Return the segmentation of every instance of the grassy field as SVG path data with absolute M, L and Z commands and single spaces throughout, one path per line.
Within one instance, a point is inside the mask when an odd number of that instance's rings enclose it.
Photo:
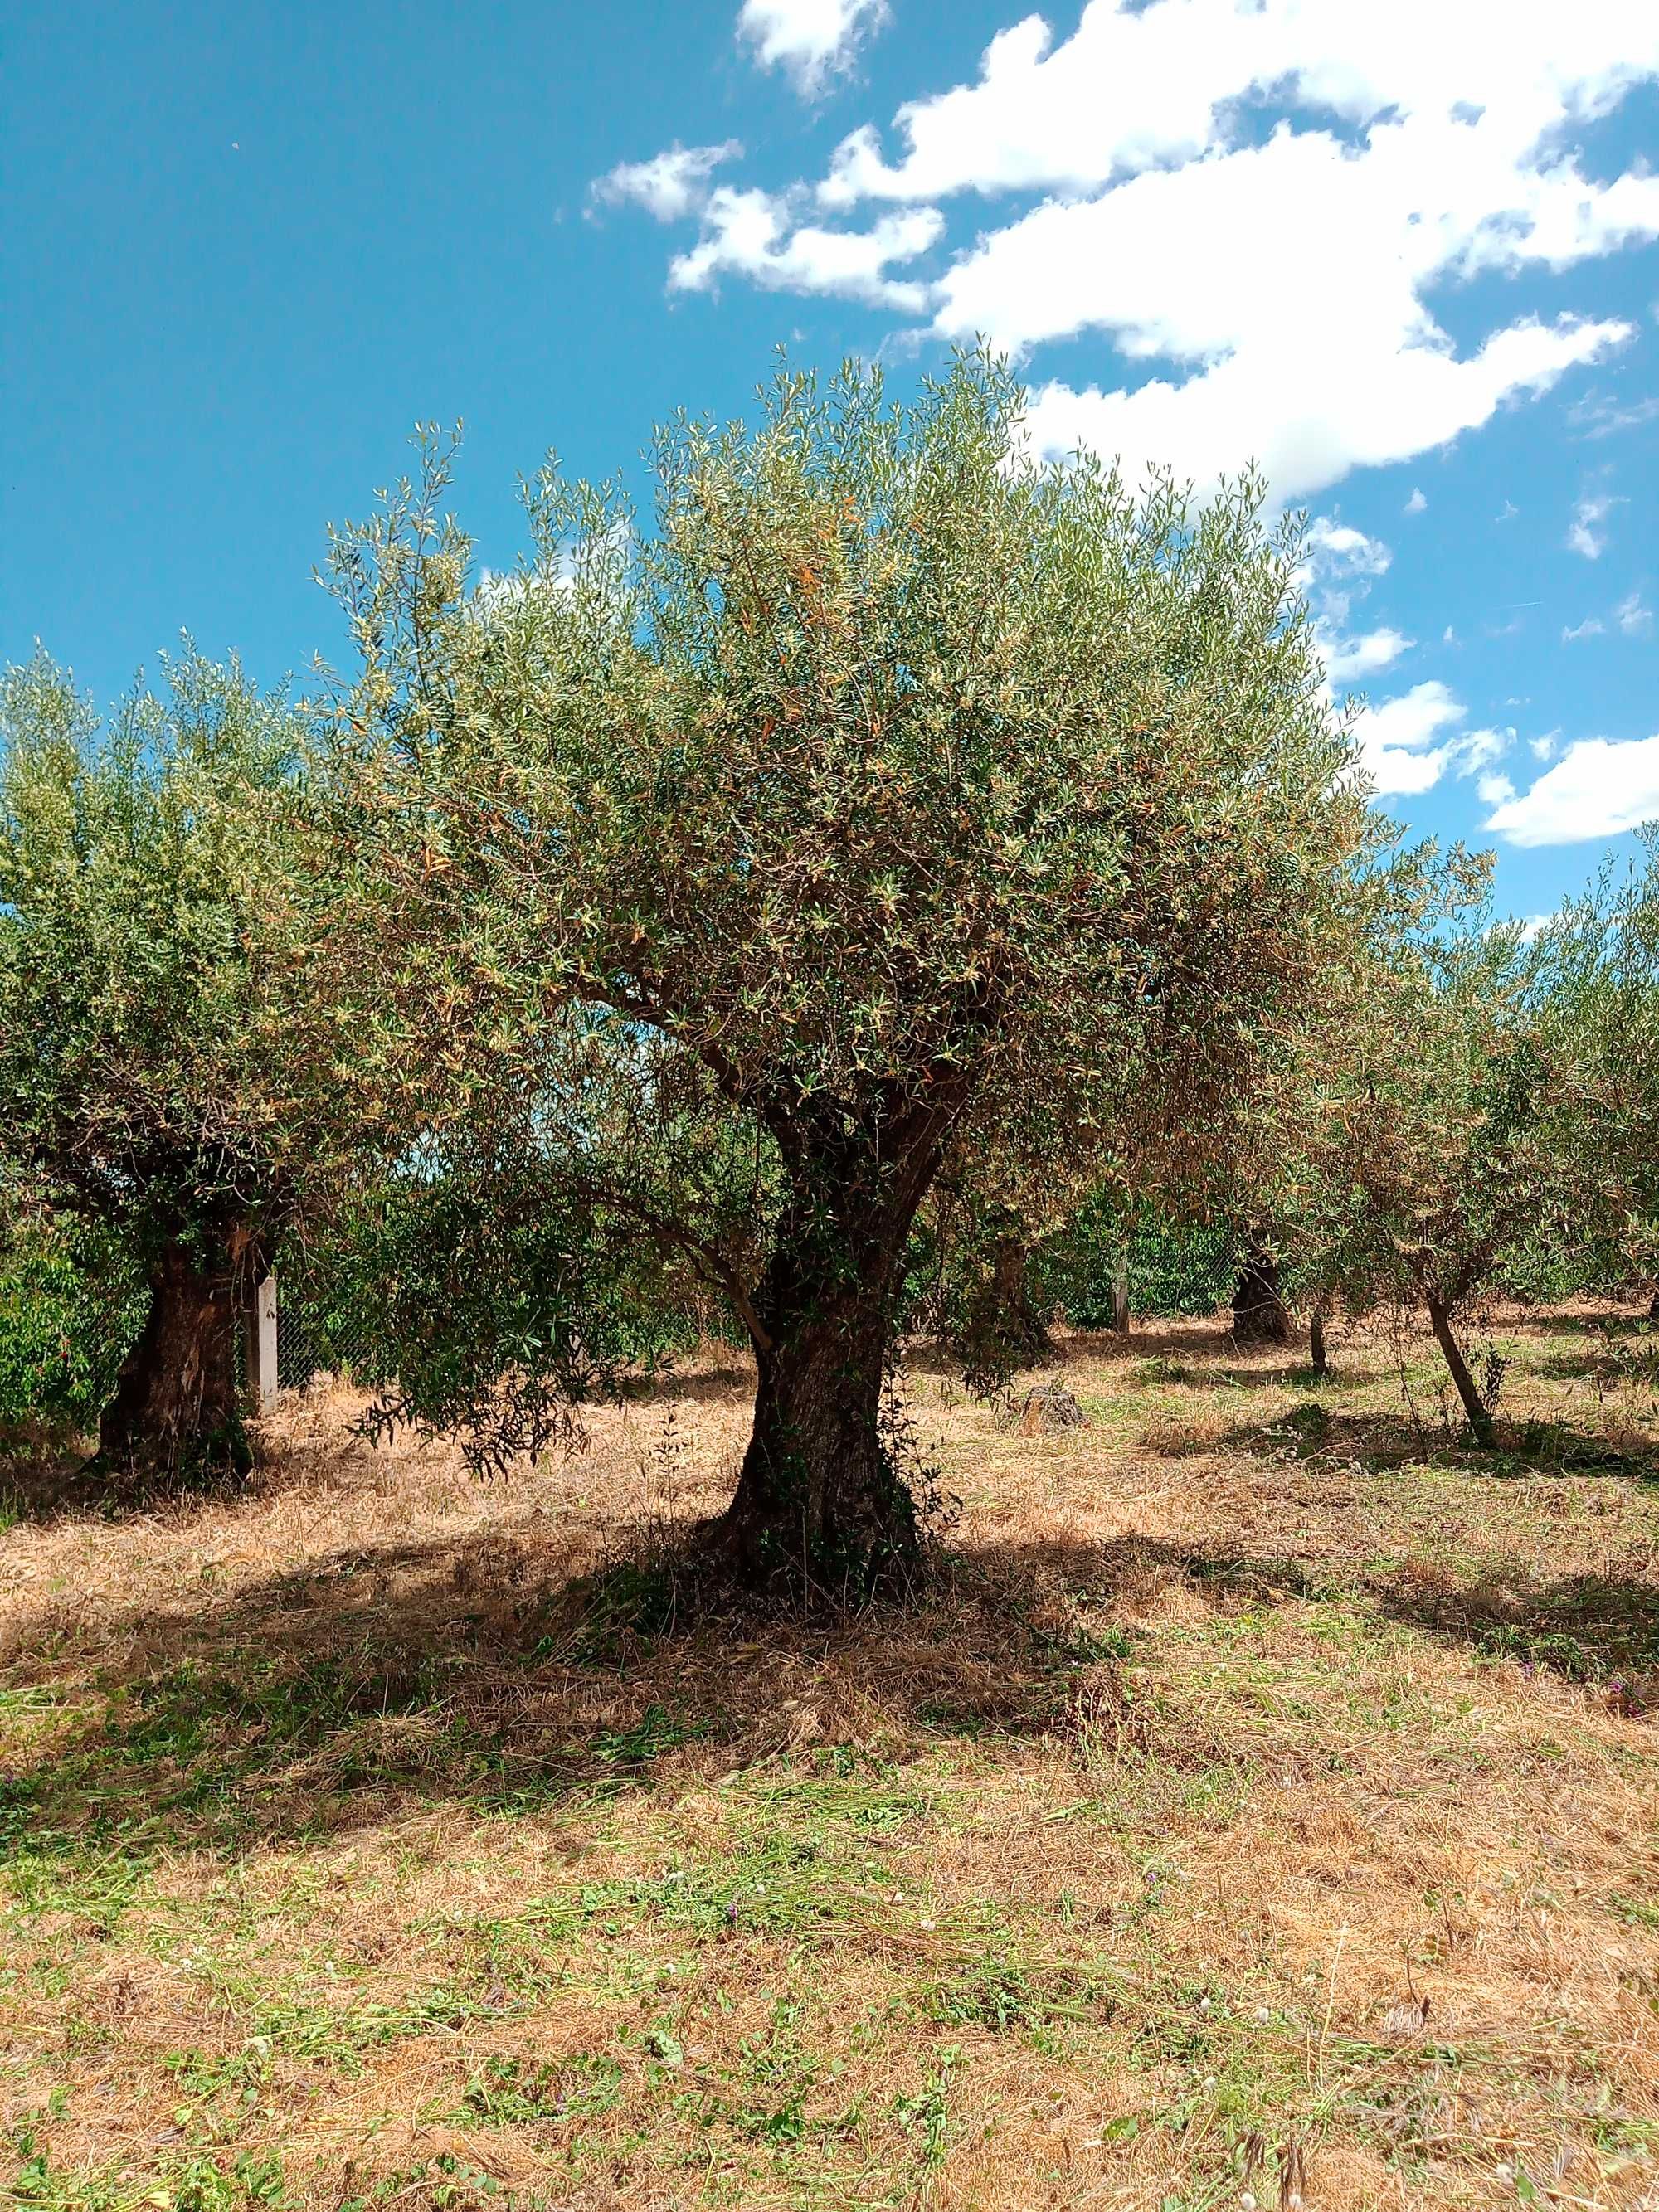
M 710 1362 L 593 1423 L 586 1455 L 480 1488 L 445 1448 L 355 1443 L 349 1393 L 313 1391 L 270 1424 L 255 1483 L 242 1496 L 112 1506 L 46 1469 L 14 1469 L 0 1516 L 1 2198 L 38 2211 L 556 2207 L 1310 2207 L 1659 2206 L 1659 1486 L 1651 1393 L 1609 1377 L 1589 1309 L 1504 1323 L 1506 1451 L 1482 1459 L 1457 1449 L 1427 1343 L 1341 1334 L 1322 1388 L 1283 1353 L 1241 1357 L 1209 1322 L 1067 1341 L 1059 1370 L 1090 1425 L 1030 1439 L 923 1367 L 908 1379 L 919 1445 L 962 1504 L 939 1585 L 914 1610 L 781 1625 L 695 1617 L 674 1566 L 684 1526 L 722 1503 L 746 1425 L 747 1379 Z

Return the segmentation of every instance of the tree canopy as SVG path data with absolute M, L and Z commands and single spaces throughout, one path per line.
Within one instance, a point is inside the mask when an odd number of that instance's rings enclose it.
M 746 1571 L 863 1585 L 909 1562 L 914 1516 L 880 1440 L 879 1400 L 908 1230 L 947 1156 L 1069 1166 L 1092 1146 L 1146 1164 L 1212 1149 L 1242 1109 L 1253 1066 L 1341 953 L 1382 836 L 1326 695 L 1297 583 L 1295 526 L 1266 527 L 1261 484 L 1246 478 L 1200 507 L 1166 479 L 1134 494 L 1100 465 L 1039 465 L 1022 443 L 1019 389 L 995 362 L 969 355 L 908 404 L 889 401 L 878 374 L 779 375 L 753 430 L 678 420 L 656 442 L 654 507 L 642 524 L 617 488 L 566 483 L 551 465 L 526 488 L 532 555 L 514 575 L 465 583 L 466 541 L 441 517 L 444 460 L 336 546 L 335 570 L 364 659 L 337 716 L 337 763 L 354 793 L 360 882 L 380 894 L 365 933 L 385 1048 L 469 1069 L 470 1097 L 529 1100 L 555 1166 L 613 1219 L 688 1254 L 731 1294 L 760 1367 L 755 1431 L 725 1534 Z
M 76 1217 L 118 1233 L 122 1253 L 151 1290 L 149 1313 L 102 1416 L 102 1447 L 110 1456 L 236 1458 L 242 1449 L 234 1374 L 234 1288 L 238 1277 L 262 1265 L 293 1201 L 311 1126 L 299 1109 L 283 1012 L 306 942 L 293 888 L 292 831 L 303 767 L 301 725 L 283 698 L 259 694 L 235 665 L 215 666 L 189 650 L 167 665 L 165 689 L 137 690 L 105 726 L 63 671 L 44 657 L 8 674 L 0 692 L 0 1165 L 12 1212 Z

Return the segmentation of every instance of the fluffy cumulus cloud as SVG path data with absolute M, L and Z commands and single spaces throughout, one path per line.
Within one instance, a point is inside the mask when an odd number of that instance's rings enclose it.
M 1385 626 L 1350 638 L 1334 640 L 1327 647 L 1325 656 L 1329 683 L 1340 688 L 1360 683 L 1368 676 L 1389 667 L 1413 647 L 1413 641 L 1391 627 Z
M 810 95 L 820 91 L 828 79 L 847 67 L 861 39 L 885 19 L 885 0 L 744 0 L 738 20 L 738 35 L 763 65 L 786 69 L 802 94 Z
M 705 212 L 703 234 L 696 246 L 673 259 L 669 277 L 671 289 L 708 290 L 728 273 L 775 290 L 838 295 L 909 313 L 921 307 L 926 295 L 921 284 L 888 276 L 889 263 L 910 261 L 937 241 L 944 219 L 933 210 L 904 210 L 886 214 L 866 231 L 852 231 L 793 222 L 789 198 L 725 186 L 713 192 Z
M 1563 845 L 1610 836 L 1659 817 L 1659 734 L 1644 739 L 1620 743 L 1597 738 L 1574 743 L 1523 794 L 1505 797 L 1485 824 L 1486 830 L 1523 847 Z
M 1364 465 L 1400 461 L 1443 445 L 1607 353 L 1630 334 L 1622 320 L 1494 313 L 1466 345 L 1454 343 L 1433 308 L 1444 287 L 1479 276 L 1555 270 L 1659 234 L 1659 174 L 1588 174 L 1567 143 L 1571 133 L 1659 72 L 1659 7 L 1651 0 L 1576 0 L 1571 9 L 1492 0 L 1089 0 L 1073 34 L 1059 43 L 1041 15 L 1028 15 L 992 40 L 975 80 L 907 103 L 886 135 L 867 123 L 841 142 L 822 180 L 776 193 L 714 192 L 702 210 L 705 236 L 673 264 L 677 285 L 705 284 L 721 270 L 778 289 L 854 291 L 951 338 L 982 333 L 1019 353 L 1076 336 L 1097 335 L 1117 351 L 1116 377 L 1082 387 L 1036 375 L 1033 437 L 1048 452 L 1090 444 L 1139 472 L 1158 462 L 1206 481 L 1257 458 L 1282 499 L 1303 496 Z M 739 27 L 761 59 L 789 68 L 808 89 L 820 84 L 883 12 L 872 0 L 744 0 Z M 997 211 L 976 238 L 939 262 L 941 204 L 960 194 Z
M 648 160 L 619 165 L 595 181 L 591 189 L 593 199 L 616 204 L 631 201 L 642 206 L 660 222 L 673 222 L 697 210 L 707 201 L 709 177 L 715 167 L 742 155 L 742 143 L 732 138 L 717 145 L 684 149 L 677 143 Z
M 1056 47 L 1044 18 L 1032 14 L 991 41 L 977 82 L 908 103 L 895 119 L 904 153 L 890 165 L 869 125 L 846 139 L 833 159 L 825 198 L 932 200 L 957 191 L 1046 190 L 1075 198 L 1122 177 L 1226 150 L 1239 134 L 1236 103 L 1256 94 L 1364 126 L 1384 116 L 1426 127 L 1455 122 L 1473 135 L 1449 140 L 1421 127 L 1413 143 L 1425 151 L 1462 151 L 1479 172 L 1455 198 L 1467 205 L 1499 176 L 1571 258 L 1584 225 L 1617 224 L 1629 181 L 1597 210 L 1571 208 L 1565 171 L 1519 182 L 1508 173 L 1560 120 L 1600 111 L 1659 66 L 1659 31 L 1648 0 L 1582 0 L 1570 10 L 1511 0 L 1389 0 L 1387 7 L 1334 0 L 1088 0 L 1074 34 Z
M 1489 804 L 1510 790 L 1506 779 L 1492 773 L 1492 766 L 1510 747 L 1514 732 L 1487 728 L 1464 730 L 1468 711 L 1442 681 L 1430 680 L 1415 684 L 1404 695 L 1365 709 L 1354 726 L 1361 763 L 1381 796 L 1418 796 L 1431 788 L 1447 774 L 1479 778 L 1479 789 Z
M 1155 380 L 1131 392 L 1048 382 L 1036 390 L 1030 428 L 1040 450 L 1062 455 L 1082 445 L 1117 456 L 1132 477 L 1166 458 L 1204 483 L 1255 459 L 1280 498 L 1297 499 L 1335 482 L 1356 468 L 1404 460 L 1487 422 L 1504 401 L 1546 391 L 1571 365 L 1592 359 L 1625 334 L 1623 325 L 1566 319 L 1551 327 L 1531 322 L 1497 334 L 1473 357 L 1461 362 L 1436 348 L 1399 346 L 1382 337 L 1369 357 L 1332 329 L 1292 357 L 1279 341 L 1259 351 L 1244 350 L 1185 380 Z

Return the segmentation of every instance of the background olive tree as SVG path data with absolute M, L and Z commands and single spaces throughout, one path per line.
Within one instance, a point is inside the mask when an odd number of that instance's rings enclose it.
M 1300 1063 L 1300 1083 L 1262 1118 L 1276 1166 L 1264 1179 L 1264 1207 L 1297 1294 L 1313 1308 L 1334 1301 L 1360 1313 L 1383 1303 L 1426 1313 L 1475 1442 L 1491 1445 L 1503 1359 L 1471 1356 L 1467 1326 L 1486 1301 L 1638 1276 L 1653 1258 L 1656 1070 L 1659 1070 L 1659 932 L 1653 925 L 1652 877 L 1607 878 L 1533 930 L 1469 908 L 1480 884 L 1476 866 L 1456 854 L 1443 908 L 1393 947 L 1353 963 L 1334 981 L 1329 1030 Z
M 111 1462 L 234 1465 L 246 1456 L 234 1370 L 237 1287 L 263 1267 L 292 1208 L 315 1130 L 296 1103 L 306 1063 L 285 1021 L 303 969 L 304 901 L 296 897 L 295 827 L 303 781 L 302 729 L 283 699 L 258 693 L 234 664 L 217 667 L 189 651 L 167 665 L 164 689 L 137 690 L 105 725 L 62 670 L 41 656 L 0 684 L 0 1176 L 15 1236 L 80 1221 L 101 1237 L 111 1279 L 143 1284 L 142 1315 L 100 1415 L 100 1453 Z

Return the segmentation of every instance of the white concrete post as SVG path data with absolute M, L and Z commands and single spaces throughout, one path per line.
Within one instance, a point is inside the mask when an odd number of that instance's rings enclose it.
M 278 1388 L 277 1356 L 277 1288 L 275 1275 L 265 1275 L 256 1283 L 245 1316 L 245 1364 L 246 1393 L 250 1408 L 256 1415 L 268 1412 L 275 1402 Z

